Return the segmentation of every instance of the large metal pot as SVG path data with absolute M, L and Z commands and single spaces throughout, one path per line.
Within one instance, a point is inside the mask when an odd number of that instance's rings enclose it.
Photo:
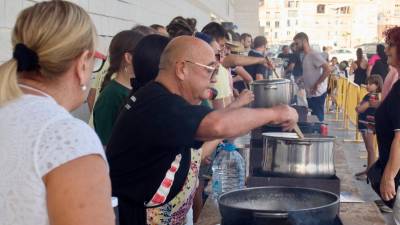
M 263 133 L 263 159 L 261 167 L 263 172 L 273 175 L 298 176 L 328 177 L 335 175 L 333 146 L 335 137 L 329 136 L 322 136 L 318 134 L 305 134 L 305 139 L 299 139 L 295 133 Z
M 250 188 L 229 192 L 221 195 L 218 201 L 219 205 L 219 209 L 223 220 L 223 224 L 236 225 L 253 225 L 260 224 L 264 225 L 268 224 L 275 225 L 329 225 L 333 224 L 339 211 L 339 197 L 331 192 L 307 188 L 287 187 L 262 187 L 258 188 Z
M 291 98 L 291 91 L 290 80 L 284 79 L 269 79 L 271 80 L 265 79 L 267 80 L 261 80 L 255 81 L 250 84 L 250 90 L 255 94 L 255 99 L 252 104 L 252 107 L 257 108 L 266 108 L 274 106 L 280 104 L 290 104 Z

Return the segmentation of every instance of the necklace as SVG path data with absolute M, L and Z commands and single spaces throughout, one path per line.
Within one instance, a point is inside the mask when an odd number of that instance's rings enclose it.
M 51 98 L 52 97 L 48 94 L 42 91 L 27 85 L 22 84 L 18 84 L 20 87 L 36 92 L 46 97 L 47 97 Z

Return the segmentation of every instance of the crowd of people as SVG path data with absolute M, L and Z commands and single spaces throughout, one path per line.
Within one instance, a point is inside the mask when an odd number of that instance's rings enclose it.
M 97 52 L 96 29 L 87 12 L 76 4 L 65 1 L 44 1 L 24 9 L 18 17 L 12 32 L 13 55 L 0 68 L 0 164 L 0 222 L 7 225 L 84 224 L 108 225 L 116 223 L 111 203 L 111 195 L 118 198 L 119 221 L 121 225 L 146 224 L 191 224 L 198 219 L 203 204 L 202 197 L 207 181 L 206 175 L 218 144 L 247 133 L 254 128 L 271 123 L 281 125 L 284 131 L 292 130 L 299 119 L 296 110 L 285 104 L 268 108 L 255 108 L 243 107 L 255 100 L 248 85 L 255 80 L 269 79 L 276 66 L 266 56 L 268 44 L 264 36 L 253 37 L 248 33 L 239 34 L 213 21 L 198 31 L 196 19 L 177 16 L 165 26 L 157 24 L 146 26 L 139 25 L 116 34 L 111 41 L 108 53 L 104 56 Z M 358 110 L 370 114 L 370 107 L 376 107 L 376 129 L 380 153 L 377 163 L 383 171 L 380 193 L 385 201 L 395 198 L 398 171 L 400 167 L 400 156 L 397 151 L 400 146 L 400 107 L 400 85 L 396 71 L 400 71 L 400 28 L 394 28 L 386 32 L 388 45 L 386 53 L 379 50 L 371 73 L 380 75 L 383 79 L 379 80 L 376 75 L 368 75 L 369 64 L 359 52 L 357 60 L 352 66 L 354 72 L 365 78 L 371 95 L 382 89 L 386 100 L 371 102 L 371 96 L 365 98 Z M 330 66 L 329 59 L 311 48 L 307 34 L 298 32 L 290 46 L 285 46 L 280 57 L 285 61 L 283 77 L 294 79 L 306 92 L 308 106 L 320 121 L 324 121 L 324 105 L 327 94 L 328 78 L 337 65 Z M 71 116 L 70 112 L 83 104 L 86 99 L 92 115 L 88 124 Z M 103 69 L 96 69 L 95 83 L 89 84 L 95 65 L 100 58 Z M 400 199 L 394 203 L 395 217 L 399 223 L 400 211 Z M 371 132 L 366 127 L 365 140 Z M 372 158 L 368 165 L 372 168 L 374 163 Z

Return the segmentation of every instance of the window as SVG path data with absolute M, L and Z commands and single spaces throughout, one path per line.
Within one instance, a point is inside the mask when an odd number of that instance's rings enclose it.
M 287 26 L 290 27 L 290 20 L 287 20 Z
M 287 36 L 290 36 L 291 34 L 291 32 L 289 31 L 287 31 Z
M 288 17 L 297 17 L 298 15 L 298 11 L 294 10 L 290 10 L 289 12 L 288 10 Z
M 279 21 L 275 21 L 275 28 L 279 28 Z
M 350 7 L 348 6 L 346 7 L 341 7 L 339 8 L 340 14 L 350 14 Z
M 278 37 L 278 33 L 276 31 L 274 35 L 275 39 L 279 38 Z
M 298 25 L 298 20 L 296 20 L 296 25 Z
M 299 6 L 299 1 L 296 1 L 296 8 L 300 7 Z
M 317 13 L 320 14 L 325 14 L 325 5 L 321 4 L 320 4 L 318 5 L 317 6 Z
M 268 36 L 270 34 L 267 32 L 265 32 L 265 36 Z
M 266 22 L 266 27 L 270 27 L 270 22 L 268 22 L 270 21 Z
M 267 18 L 268 17 L 270 16 L 270 12 L 267 11 L 266 14 Z
M 292 8 L 295 7 L 295 2 L 293 1 L 288 1 L 288 8 Z

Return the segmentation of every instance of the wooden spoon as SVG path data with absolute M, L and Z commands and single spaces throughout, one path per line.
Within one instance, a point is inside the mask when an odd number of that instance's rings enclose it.
M 300 139 L 304 139 L 304 135 L 297 124 L 296 124 L 294 128 L 295 133 L 298 135 Z

